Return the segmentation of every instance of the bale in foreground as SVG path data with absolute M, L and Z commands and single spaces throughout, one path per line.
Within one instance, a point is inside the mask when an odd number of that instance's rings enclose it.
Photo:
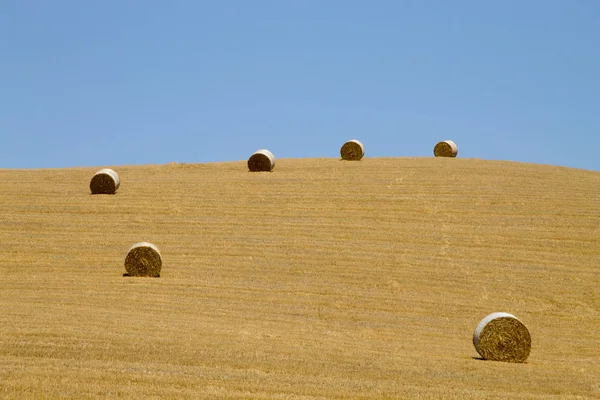
M 489 360 L 519 363 L 524 362 L 530 354 L 531 346 L 531 338 L 528 330 L 523 323 L 512 314 L 501 312 L 489 314 L 478 325 L 474 333 L 473 339 L 473 343 L 477 351 L 484 359 Z
M 343 144 L 340 151 L 343 160 L 354 161 L 361 160 L 364 156 L 364 146 L 360 141 L 356 140 L 351 140 Z
M 147 242 L 141 242 L 132 246 L 128 252 L 124 263 L 126 271 L 125 276 L 136 276 L 159 277 L 162 265 L 162 260 L 160 252 L 158 248 L 152 244 Z
M 458 148 L 456 144 L 451 140 L 448 140 L 437 143 L 434 149 L 434 153 L 435 157 L 456 157 L 458 153 Z
M 101 169 L 94 175 L 90 182 L 90 189 L 92 194 L 115 194 L 120 185 L 120 180 L 117 174 L 114 170 L 110 169 Z
M 248 160 L 248 167 L 251 172 L 256 172 L 265 171 L 269 172 L 272 171 L 275 165 L 275 159 L 273 154 L 269 150 L 263 149 L 255 151 Z

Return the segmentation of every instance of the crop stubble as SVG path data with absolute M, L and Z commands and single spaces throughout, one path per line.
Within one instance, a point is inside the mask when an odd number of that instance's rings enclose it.
M 600 253 L 598 240 L 600 175 L 596 172 L 527 164 L 461 159 L 367 159 L 359 163 L 342 163 L 335 159 L 278 160 L 278 168 L 271 174 L 248 174 L 245 162 L 205 164 L 120 167 L 118 172 L 127 182 L 115 196 L 91 196 L 87 187 L 92 169 L 48 170 L 0 170 L 1 245 L 0 394 L 4 397 L 156 396 L 171 397 L 285 398 L 292 396 L 343 398 L 415 397 L 430 398 L 510 398 L 596 396 L 600 373 L 599 308 L 597 263 Z M 525 365 L 479 361 L 470 337 L 481 315 L 501 309 L 516 314 L 528 325 L 534 346 Z M 143 238 L 160 246 L 164 261 L 160 279 L 121 278 L 125 248 Z

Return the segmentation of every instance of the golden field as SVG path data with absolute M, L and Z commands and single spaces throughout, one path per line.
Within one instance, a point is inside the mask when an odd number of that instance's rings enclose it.
M 89 182 L 97 168 L 0 171 L 0 397 L 10 399 L 45 398 L 418 399 L 580 399 L 600 397 L 600 172 L 524 163 L 432 158 L 367 158 L 355 163 L 331 159 L 279 159 L 272 173 L 249 173 L 245 161 L 204 164 L 178 164 L 114 167 L 122 180 L 117 195 L 90 195 Z M 496 310 L 514 314 L 526 324 L 532 336 L 532 353 L 525 364 L 512 364 L 480 360 L 472 344 L 473 331 L 481 319 Z M 136 242 L 151 241 L 163 252 L 161 278 L 123 277 L 125 252 Z

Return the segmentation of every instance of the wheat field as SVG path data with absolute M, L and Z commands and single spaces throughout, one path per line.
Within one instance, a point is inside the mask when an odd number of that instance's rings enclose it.
M 245 161 L 202 164 L 113 166 L 122 183 L 116 195 L 90 195 L 89 181 L 98 168 L 30 170 L 0 170 L 0 397 L 8 399 L 52 398 L 408 399 L 600 399 L 600 172 L 506 161 L 432 158 L 367 158 L 355 163 L 331 159 L 279 159 L 273 173 L 249 173 Z M 496 310 L 514 314 L 526 324 L 532 336 L 532 352 L 524 364 L 482 361 L 472 345 L 472 333 L 481 319 Z M 140 240 L 155 244 L 163 255 L 161 278 L 123 277 L 125 252 Z

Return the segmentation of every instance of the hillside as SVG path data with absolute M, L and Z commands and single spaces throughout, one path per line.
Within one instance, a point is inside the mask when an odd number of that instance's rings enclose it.
M 248 173 L 245 161 L 207 164 L 179 164 L 114 167 L 122 181 L 117 195 L 90 195 L 88 184 L 97 168 L 41 170 L 0 170 L 0 398 L 84 398 L 88 397 L 187 398 L 318 398 L 571 399 L 600 398 L 600 172 L 521 163 L 433 158 L 367 158 L 357 163 L 329 159 L 279 159 L 273 173 Z M 512 364 L 480 360 L 472 344 L 472 332 L 483 317 L 498 310 L 516 314 L 532 332 L 532 353 L 525 364 Z M 144 240 L 159 246 L 164 262 L 160 278 L 123 277 L 123 261 L 129 246 Z

